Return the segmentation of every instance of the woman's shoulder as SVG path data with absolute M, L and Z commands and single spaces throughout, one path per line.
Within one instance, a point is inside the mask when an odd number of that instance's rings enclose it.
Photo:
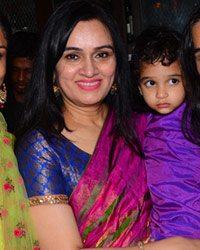
M 52 134 L 49 135 L 47 131 L 44 128 L 38 127 L 31 130 L 22 136 L 22 137 L 18 138 L 15 150 L 17 156 L 22 155 L 28 154 L 37 156 L 44 155 L 48 155 L 52 157 L 56 155 L 57 156 L 63 153 L 64 148 L 66 144 L 66 141 L 61 134 L 58 138 L 56 135 Z
M 3 138 L 3 141 L 7 140 L 8 138 L 9 142 L 9 143 L 12 147 L 13 148 L 14 148 L 15 138 L 15 136 L 7 131 L 7 126 L 6 122 L 2 113 L 0 111 L 0 137 Z
M 38 141 L 39 140 L 47 140 L 47 136 L 44 129 L 39 128 L 35 128 L 26 133 L 22 136 L 20 137 L 19 142 L 20 143 L 26 141 L 30 141 L 28 142 L 34 143 Z
M 25 134 L 19 139 L 18 139 L 16 147 L 16 151 L 22 150 L 25 151 L 29 150 L 30 148 L 33 149 L 37 150 L 37 148 L 41 148 L 41 147 L 45 148 L 49 148 L 49 144 L 47 139 L 47 135 L 44 130 L 39 128 L 36 128 L 32 130 Z
M 7 126 L 6 122 L 2 113 L 0 111 L 0 132 L 3 131 L 3 132 L 7 131 Z

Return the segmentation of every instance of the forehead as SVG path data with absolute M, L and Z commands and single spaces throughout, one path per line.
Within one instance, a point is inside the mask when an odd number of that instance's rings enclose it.
M 109 31 L 107 27 L 101 22 L 97 20 L 90 20 L 88 21 L 80 21 L 75 27 L 69 37 L 67 44 L 67 46 L 76 46 L 80 47 L 91 46 L 100 46 L 104 44 L 113 44 L 113 42 Z
M 176 60 L 176 61 L 167 66 L 162 65 L 162 63 L 160 62 L 151 63 L 143 62 L 140 63 L 140 75 L 145 74 L 153 75 L 158 75 L 166 73 L 166 74 L 170 73 L 181 72 L 180 64 L 178 60 Z

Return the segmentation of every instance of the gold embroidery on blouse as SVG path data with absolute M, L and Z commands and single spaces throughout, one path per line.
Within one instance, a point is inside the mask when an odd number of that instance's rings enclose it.
M 50 195 L 40 196 L 36 196 L 29 198 L 30 207 L 31 206 L 39 205 L 43 205 L 48 204 L 46 205 L 55 204 L 68 204 L 68 197 L 66 195 L 60 194 L 58 195 Z

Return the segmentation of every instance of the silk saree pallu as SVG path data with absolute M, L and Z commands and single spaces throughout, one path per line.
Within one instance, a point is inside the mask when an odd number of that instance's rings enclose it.
M 148 238 L 149 234 L 149 216 L 151 208 L 151 202 L 146 182 L 146 175 L 144 165 L 144 160 L 126 145 L 122 139 L 115 140 L 115 136 L 111 133 L 115 122 L 114 115 L 111 111 L 107 117 L 94 152 L 82 177 L 76 188 L 70 198 L 69 202 L 73 209 L 84 245 L 84 247 L 118 247 L 133 246 L 139 241 Z M 135 119 L 138 136 L 143 140 L 145 121 L 143 116 Z

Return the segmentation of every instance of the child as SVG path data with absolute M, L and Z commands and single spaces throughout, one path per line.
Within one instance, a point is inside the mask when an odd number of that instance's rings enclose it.
M 136 40 L 133 56 L 134 68 L 135 77 L 137 77 L 139 90 L 149 108 L 147 115 L 147 128 L 145 134 L 144 150 L 146 161 L 147 178 L 153 204 L 151 228 L 152 232 L 152 237 L 156 240 L 176 236 L 200 239 L 200 142 L 198 135 L 195 139 L 194 134 L 199 135 L 199 131 L 194 130 L 199 121 L 193 122 L 193 107 L 190 103 L 190 97 L 189 87 L 184 81 L 179 60 L 180 46 L 180 36 L 177 32 L 169 30 L 165 28 L 152 27 L 144 31 Z M 148 110 L 144 104 L 143 111 Z

